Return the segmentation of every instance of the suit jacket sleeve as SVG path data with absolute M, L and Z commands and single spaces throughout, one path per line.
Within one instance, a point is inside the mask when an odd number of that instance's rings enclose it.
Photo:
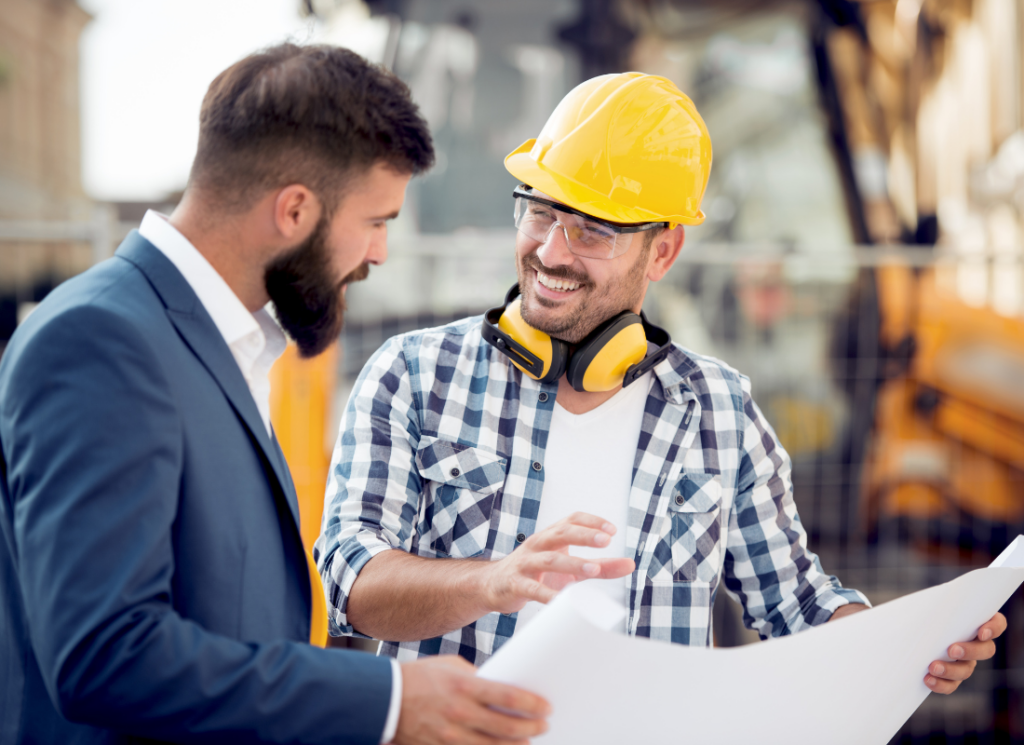
M 390 661 L 359 653 L 318 649 L 296 641 L 251 645 L 211 633 L 173 611 L 170 590 L 175 561 L 171 539 L 176 512 L 183 449 L 180 413 L 152 347 L 137 327 L 117 314 L 92 306 L 79 306 L 45 322 L 21 348 L 1 400 L 0 426 L 13 514 L 17 570 L 30 625 L 33 649 L 52 700 L 66 718 L 146 737 L 186 742 L 258 741 L 379 744 L 388 707 L 391 683 Z

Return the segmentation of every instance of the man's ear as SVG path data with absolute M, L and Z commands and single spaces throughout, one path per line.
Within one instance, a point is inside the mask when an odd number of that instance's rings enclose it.
M 322 215 L 322 204 L 309 188 L 300 184 L 291 184 L 279 190 L 273 202 L 273 219 L 276 230 L 285 243 L 292 244 L 303 241 L 312 233 Z
M 655 238 L 652 248 L 652 259 L 648 269 L 647 278 L 651 281 L 658 281 L 667 273 L 678 257 L 682 249 L 685 237 L 683 225 L 677 225 L 673 228 L 664 230 Z

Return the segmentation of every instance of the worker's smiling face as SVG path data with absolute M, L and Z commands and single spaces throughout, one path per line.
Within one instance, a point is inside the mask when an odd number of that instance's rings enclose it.
M 583 258 L 572 253 L 567 245 L 564 231 L 555 225 L 542 243 L 518 231 L 516 241 L 516 257 L 518 281 L 522 298 L 521 313 L 525 322 L 549 335 L 572 344 L 578 343 L 602 322 L 626 309 L 639 313 L 649 281 L 648 275 L 652 256 L 650 236 L 661 232 L 631 234 L 633 243 L 625 253 L 610 259 Z M 534 190 L 534 195 L 547 200 L 552 198 Z

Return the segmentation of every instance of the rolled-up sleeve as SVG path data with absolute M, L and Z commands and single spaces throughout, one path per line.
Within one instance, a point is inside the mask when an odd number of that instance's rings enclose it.
M 838 579 L 824 572 L 817 556 L 807 548 L 807 534 L 800 521 L 793 498 L 790 458 L 750 395 L 749 381 L 743 380 L 742 449 L 735 504 L 730 517 L 727 549 L 724 568 L 726 589 L 740 600 L 744 610 L 744 623 L 764 638 L 786 635 L 826 622 L 837 608 L 848 603 L 869 604 L 867 598 L 855 590 L 843 588 Z
M 399 337 L 388 341 L 366 364 L 354 387 L 341 422 L 339 435 L 333 454 L 326 491 L 321 533 L 314 547 L 314 556 L 323 581 L 332 634 L 362 636 L 347 621 L 347 605 L 352 586 L 363 567 L 374 556 L 388 549 L 410 550 L 422 484 L 414 461 L 419 428 L 406 358 Z

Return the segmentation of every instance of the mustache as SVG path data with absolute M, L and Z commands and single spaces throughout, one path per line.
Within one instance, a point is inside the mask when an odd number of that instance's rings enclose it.
M 585 275 L 574 272 L 568 267 L 557 267 L 551 268 L 543 266 L 538 258 L 533 254 L 526 256 L 523 260 L 523 264 L 524 268 L 532 269 L 540 272 L 552 278 L 562 280 L 584 284 L 589 283 L 589 278 Z
M 369 264 L 365 262 L 358 267 L 343 278 L 339 284 L 342 285 L 365 280 L 369 275 L 370 269 Z

